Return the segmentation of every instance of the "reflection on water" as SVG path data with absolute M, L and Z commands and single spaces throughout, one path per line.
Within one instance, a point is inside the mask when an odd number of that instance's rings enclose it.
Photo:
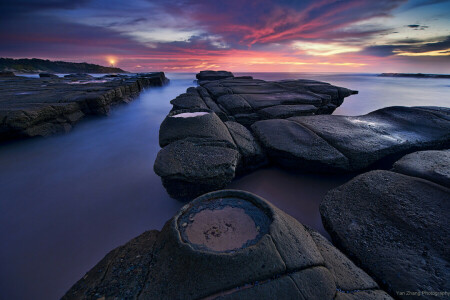
M 149 229 L 159 229 L 183 204 L 168 197 L 152 168 L 158 149 L 158 130 L 161 122 L 170 109 L 170 101 L 192 84 L 194 74 L 167 74 L 172 80 L 169 86 L 146 91 L 137 99 L 128 105 L 117 107 L 108 118 L 98 118 L 80 123 L 73 132 L 62 136 L 18 142 L 0 146 L 0 238 L 2 242 L 0 249 L 0 299 L 52 299 L 60 297 L 67 289 L 110 250 Z M 360 94 L 349 97 L 335 113 L 353 115 L 365 113 L 381 107 L 393 105 L 447 105 L 449 80 L 443 79 L 385 78 L 369 75 L 295 74 L 261 73 L 254 77 L 263 79 L 308 78 L 321 80 L 358 90 Z M 228 188 L 244 189 L 255 193 L 267 199 L 302 222 L 324 233 L 317 207 L 326 191 L 347 181 L 350 176 L 322 176 L 307 174 L 292 174 L 272 168 L 257 171 L 234 181 Z

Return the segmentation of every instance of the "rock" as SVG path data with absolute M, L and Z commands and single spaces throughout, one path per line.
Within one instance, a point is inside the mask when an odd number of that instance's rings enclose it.
M 74 74 L 69 74 L 64 76 L 64 78 L 80 80 L 90 80 L 95 78 L 92 75 L 84 73 L 76 73 Z
M 450 212 L 450 189 L 423 179 L 388 171 L 372 171 L 358 176 L 349 182 L 329 192 L 320 207 L 323 223 L 333 240 L 334 244 L 376 280 L 390 293 L 400 299 L 409 299 L 408 291 L 430 293 L 450 290 L 449 276 L 450 272 L 450 260 L 449 251 L 450 229 L 448 225 L 448 216 Z M 435 299 L 429 294 L 422 294 L 423 299 Z M 424 158 L 423 153 L 415 156 L 415 158 Z M 405 160 L 399 165 L 405 165 Z
M 270 119 L 285 119 L 291 117 L 297 116 L 314 115 L 318 110 L 317 106 L 311 105 L 277 105 L 260 110 L 260 112 L 265 118 Z
M 341 153 L 311 131 L 289 121 L 289 125 L 271 132 L 269 123 L 263 123 L 258 128 L 267 128 L 267 135 L 260 130 L 258 139 L 263 140 L 267 148 L 262 150 L 250 127 L 259 121 L 268 119 L 276 121 L 280 118 L 288 118 L 294 116 L 330 113 L 341 104 L 344 98 L 357 92 L 322 82 L 302 79 L 272 82 L 256 79 L 248 76 L 234 77 L 232 73 L 223 71 L 203 71 L 197 74 L 199 86 L 195 88 L 188 88 L 186 92 L 171 101 L 173 108 L 161 125 L 160 132 L 160 146 L 165 147 L 173 142 L 188 138 L 200 138 L 204 141 L 197 140 L 197 144 L 205 142 L 209 145 L 211 141 L 224 141 L 231 144 L 225 148 L 230 147 L 239 151 L 239 157 L 236 173 L 242 174 L 266 164 L 267 160 L 263 150 L 267 150 L 272 155 L 271 159 L 282 165 L 294 168 L 299 165 L 306 168 L 314 169 L 318 166 L 328 170 L 328 164 L 339 169 L 350 169 L 348 159 Z M 164 185 L 173 198 L 186 198 L 188 189 L 183 187 L 187 181 L 191 186 L 200 185 L 200 189 L 192 188 L 194 197 L 201 193 L 220 189 L 235 176 L 222 181 L 214 180 L 218 185 L 212 185 L 210 180 L 206 179 L 207 183 L 203 183 L 200 178 L 190 179 L 187 174 L 179 174 L 183 182 L 181 189 L 177 178 L 169 177 L 163 178 Z M 302 143 L 301 138 L 296 140 L 297 144 L 277 136 L 275 141 L 269 141 L 276 131 L 286 138 L 293 137 L 294 131 L 282 132 L 289 127 L 308 137 L 306 147 L 310 143 L 324 148 L 316 154 L 306 164 L 303 158 L 310 154 L 308 148 L 300 149 L 295 148 Z M 174 119 L 173 114 L 184 113 L 197 117 Z M 188 173 L 192 161 L 182 160 L 186 165 L 179 170 Z M 210 115 L 199 116 L 198 112 L 215 112 Z M 166 159 L 176 152 L 170 151 L 165 154 Z M 183 190 L 183 195 L 177 195 L 176 189 Z M 203 161 L 200 155 L 192 156 Z M 284 145 L 275 145 L 278 141 Z M 224 122 L 230 122 L 225 126 Z
M 389 161 L 419 149 L 441 149 L 450 146 L 450 121 L 422 108 L 389 107 L 361 116 L 352 117 L 323 115 L 317 116 L 294 117 L 283 120 L 266 120 L 257 122 L 252 125 L 252 130 L 272 161 L 283 167 L 326 172 L 337 172 L 361 170 L 381 161 Z
M 187 138 L 171 143 L 166 146 L 159 152 L 155 161 L 154 168 L 156 174 L 161 177 L 164 186 L 171 197 L 182 200 L 191 199 L 208 191 L 225 187 L 234 178 L 239 158 L 239 152 L 231 147 L 228 142 L 197 138 Z
M 344 155 L 311 130 L 290 120 L 275 119 L 256 122 L 251 128 L 260 143 L 272 162 L 285 168 L 292 169 L 301 169 L 314 171 L 325 170 L 323 171 L 336 170 L 347 170 L 349 167 L 349 161 Z
M 13 73 L 15 72 L 7 71 L 1 71 L 0 73 L 0 77 L 15 77 L 17 76 Z
M 331 299 L 338 293 L 353 295 L 366 293 L 383 295 L 387 299 L 392 299 L 382 292 L 371 278 L 358 268 L 319 234 L 311 229 L 305 227 L 289 216 L 259 197 L 243 191 L 224 190 L 203 195 L 183 207 L 172 219 L 167 222 L 159 234 L 150 238 L 140 237 L 114 251 L 106 257 L 64 295 L 63 299 L 75 299 L 96 298 L 185 299 Z M 133 270 L 133 266 L 138 266 L 134 282 L 127 271 L 117 272 L 116 266 L 123 270 Z M 339 287 L 343 281 L 347 286 L 356 287 L 355 291 L 341 291 Z M 114 254 L 121 251 L 128 250 L 123 258 Z M 144 279 L 141 271 L 148 271 Z M 144 239 L 147 243 L 136 243 Z M 131 255 L 136 255 L 136 259 L 131 259 Z M 104 271 L 106 265 L 110 271 Z
M 177 110 L 171 112 L 163 121 L 160 128 L 159 137 L 160 146 L 164 147 L 173 142 L 176 141 L 191 137 L 194 138 L 201 138 L 211 140 L 223 141 L 229 144 L 230 147 L 234 148 L 236 147 L 232 138 L 226 126 L 215 113 L 209 110 L 199 110 L 195 111 Z
M 127 103 L 137 96 L 142 89 L 151 86 L 164 85 L 167 81 L 163 73 L 153 73 L 155 74 L 123 75 L 115 77 L 103 77 L 96 80 L 89 79 L 85 80 L 71 80 L 56 77 L 30 78 L 18 76 L 0 79 L 0 141 L 39 136 L 47 136 L 70 131 L 73 126 L 86 115 L 107 115 L 111 106 L 121 103 Z
M 419 108 L 409 107 L 387 107 L 362 116 L 351 117 L 341 116 L 329 116 L 323 115 L 311 117 L 294 117 L 289 119 L 311 130 L 348 158 L 350 163 L 350 170 L 358 170 L 363 169 L 382 159 L 398 158 L 405 154 L 424 149 L 441 149 L 450 146 L 450 122 L 428 111 Z M 320 150 L 309 147 L 309 152 L 315 152 Z
M 234 76 L 231 72 L 225 71 L 212 71 L 208 70 L 206 71 L 202 71 L 196 75 L 196 78 L 199 80 L 218 80 L 227 78 L 231 77 L 235 77 Z
M 39 77 L 42 78 L 58 78 L 58 76 L 54 74 L 48 73 L 39 73 Z
M 225 122 L 225 123 L 238 149 L 241 156 L 240 163 L 238 164 L 238 168 L 237 173 L 243 173 L 248 171 L 259 167 L 265 164 L 267 161 L 265 154 L 260 146 L 252 134 L 247 128 L 240 124 L 236 122 L 230 121 Z
M 113 295 L 118 298 L 125 299 L 129 299 L 134 297 L 140 293 L 146 282 L 152 256 L 153 247 L 159 234 L 158 230 L 150 230 L 133 239 L 126 244 L 115 249 L 109 253 L 91 270 L 70 289 L 61 299 L 100 299 L 99 294 L 107 296 Z
M 411 176 L 422 178 L 450 188 L 450 150 L 435 151 L 429 150 L 431 151 L 422 151 L 413 153 L 405 156 L 398 161 L 393 166 L 392 171 Z

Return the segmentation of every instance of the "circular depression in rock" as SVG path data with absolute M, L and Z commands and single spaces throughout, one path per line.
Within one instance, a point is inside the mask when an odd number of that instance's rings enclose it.
M 178 220 L 178 227 L 184 241 L 191 244 L 195 249 L 219 252 L 228 252 L 238 250 L 254 244 L 265 234 L 269 232 L 270 220 L 264 211 L 256 206 L 252 203 L 238 198 L 219 198 L 199 203 L 188 209 Z

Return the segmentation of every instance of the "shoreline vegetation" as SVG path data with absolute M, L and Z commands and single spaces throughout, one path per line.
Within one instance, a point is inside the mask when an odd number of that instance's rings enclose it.
M 95 64 L 85 63 L 79 63 L 60 61 L 53 61 L 33 58 L 31 59 L 22 59 L 0 58 L 0 72 L 13 72 L 16 74 L 28 74 L 51 73 L 89 73 L 93 74 L 114 73 L 128 73 L 128 72 L 116 67 L 107 67 Z

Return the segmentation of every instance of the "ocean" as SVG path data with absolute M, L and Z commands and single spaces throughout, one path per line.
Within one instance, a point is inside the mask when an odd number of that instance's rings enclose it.
M 0 145 L 0 238 L 2 242 L 0 249 L 0 299 L 58 299 L 93 266 L 111 250 L 149 229 L 161 229 L 164 224 L 184 204 L 169 197 L 163 187 L 159 178 L 153 171 L 153 163 L 159 150 L 158 139 L 159 126 L 171 107 L 169 101 L 194 84 L 195 74 L 168 73 L 171 82 L 168 86 L 146 90 L 134 101 L 127 105 L 115 107 L 109 116 L 82 121 L 70 133 L 49 138 L 20 141 Z M 238 75 L 251 75 L 258 79 L 273 80 L 300 78 L 320 80 L 359 91 L 358 95 L 349 96 L 334 114 L 341 115 L 358 115 L 389 106 L 450 106 L 450 79 L 427 79 L 380 77 L 373 74 L 337 73 L 234 73 Z M 229 188 L 247 190 L 265 198 L 300 221 L 327 236 L 321 222 L 318 206 L 327 191 L 349 181 L 354 175 L 323 175 L 288 172 L 272 167 L 238 178 L 230 184 Z

